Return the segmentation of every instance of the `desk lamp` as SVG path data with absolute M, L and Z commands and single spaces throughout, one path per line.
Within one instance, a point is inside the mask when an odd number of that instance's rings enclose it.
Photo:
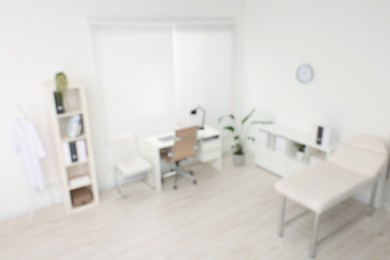
M 200 106 L 196 107 L 195 109 L 191 110 L 191 114 L 194 115 L 196 115 L 198 110 L 201 110 L 203 113 L 202 120 L 202 124 L 197 128 L 202 129 L 204 129 L 204 126 L 206 113 L 205 109 L 204 109 Z

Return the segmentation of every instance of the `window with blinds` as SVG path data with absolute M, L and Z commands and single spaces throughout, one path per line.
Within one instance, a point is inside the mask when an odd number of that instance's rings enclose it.
M 231 26 L 213 25 L 203 25 L 199 26 L 177 26 L 175 36 L 175 58 L 176 102 L 176 121 L 187 121 L 189 115 L 189 111 L 199 105 L 207 110 L 207 124 L 216 126 L 218 118 L 222 115 L 231 111 L 232 100 L 231 95 L 234 77 L 233 66 L 233 30 Z
M 119 26 L 108 25 L 94 28 L 93 36 L 95 55 L 99 82 L 103 90 L 104 107 L 107 125 L 110 136 L 132 132 L 142 136 L 154 134 L 172 130 L 180 122 L 187 122 L 191 119 L 190 110 L 201 104 L 207 111 L 207 122 L 211 121 L 216 123 L 217 117 L 230 111 L 231 101 L 231 88 L 233 80 L 233 26 L 212 25 L 208 26 L 192 25 L 162 26 L 155 25 Z

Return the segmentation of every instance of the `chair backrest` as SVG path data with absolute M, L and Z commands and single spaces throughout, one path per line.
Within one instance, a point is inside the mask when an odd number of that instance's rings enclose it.
M 173 147 L 172 148 L 172 160 L 176 162 L 187 158 L 195 156 L 196 152 L 195 149 L 197 137 L 197 126 L 193 126 L 193 127 L 184 128 L 176 130 L 175 137 L 175 142 Z
M 383 167 L 387 165 L 388 157 L 388 151 L 386 146 L 386 142 L 382 139 L 378 137 L 370 136 L 360 136 L 355 138 L 354 138 L 347 142 L 339 145 L 335 151 L 329 159 L 329 162 L 362 175 L 369 177 L 374 177 L 378 175 L 381 171 Z
M 138 144 L 136 136 L 133 134 L 126 134 L 128 135 L 119 136 L 114 138 L 111 142 L 111 148 L 112 152 L 113 160 L 114 163 L 118 163 L 123 162 L 134 156 L 138 156 L 139 154 Z

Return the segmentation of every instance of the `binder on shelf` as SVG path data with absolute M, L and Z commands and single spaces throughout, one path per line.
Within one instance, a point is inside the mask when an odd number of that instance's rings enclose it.
M 325 147 L 329 146 L 331 142 L 331 130 L 330 128 L 317 125 L 317 126 L 314 127 L 315 131 L 315 143 L 320 146 Z
M 88 157 L 86 145 L 86 141 L 84 140 L 80 140 L 76 142 L 76 147 L 78 159 L 79 163 L 80 162 L 86 161 Z
M 69 146 L 71 157 L 71 162 L 73 163 L 78 161 L 78 156 L 77 152 L 76 143 L 74 142 L 69 142 Z
M 68 142 L 64 142 L 63 145 L 63 152 L 64 156 L 65 164 L 68 165 L 72 164 L 71 156 L 70 147 Z
M 65 161 L 66 165 L 69 165 L 78 161 L 78 157 L 76 145 L 76 142 L 64 142 L 63 145 Z
M 82 120 L 81 115 L 75 115 L 69 119 L 67 126 L 67 133 L 68 137 L 72 138 L 80 135 L 81 134 L 82 124 Z
M 323 137 L 323 132 L 324 128 L 322 126 L 318 126 L 317 128 L 316 143 L 316 144 L 321 145 L 323 141 L 322 139 Z
M 65 112 L 65 110 L 63 104 L 63 96 L 61 92 L 54 92 L 54 97 L 56 109 L 57 114 L 61 114 Z

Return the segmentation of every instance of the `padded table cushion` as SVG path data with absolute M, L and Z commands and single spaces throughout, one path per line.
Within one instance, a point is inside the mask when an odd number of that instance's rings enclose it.
M 321 213 L 326 210 L 351 196 L 360 189 L 374 181 L 376 177 L 386 165 L 388 158 L 388 152 L 386 143 L 382 138 L 366 135 L 362 135 L 354 138 L 343 144 L 339 145 L 328 161 L 315 166 L 309 167 L 298 173 L 278 181 L 275 185 L 275 189 L 280 193 L 289 198 L 318 213 Z
M 387 162 L 387 156 L 384 154 L 365 149 L 359 149 L 346 144 L 339 146 L 329 159 L 329 162 L 334 164 L 340 167 L 357 173 L 369 177 L 373 178 L 377 175 Z
M 280 180 L 275 185 L 275 189 L 280 193 L 290 199 L 320 214 L 324 211 L 339 203 L 352 195 L 357 191 L 372 181 L 372 178 L 348 170 L 328 162 L 324 162 L 315 166 L 309 167 L 298 173 Z
M 379 137 L 367 135 L 361 135 L 351 139 L 347 142 L 345 144 L 352 147 L 357 148 L 363 149 L 385 155 L 389 154 L 388 153 L 388 149 L 385 140 Z

